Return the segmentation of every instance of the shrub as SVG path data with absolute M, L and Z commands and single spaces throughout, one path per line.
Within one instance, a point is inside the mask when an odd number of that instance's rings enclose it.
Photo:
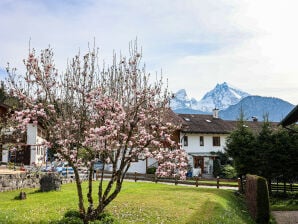
M 78 211 L 74 210 L 71 210 L 67 211 L 64 215 L 64 217 L 76 217 L 80 218 L 80 213 Z
M 105 213 L 105 212 L 101 214 L 100 214 L 98 218 L 99 222 L 100 220 L 102 224 L 118 224 L 118 220 L 117 222 L 114 217 L 109 213 Z M 95 223 L 98 224 L 100 223 Z
M 156 170 L 156 167 L 149 167 L 151 168 L 147 168 L 147 174 L 155 174 Z
M 40 191 L 42 192 L 46 192 L 50 191 L 55 190 L 55 191 L 60 190 L 61 182 L 60 178 L 55 174 L 51 173 L 49 174 L 47 174 L 41 177 L 40 182 Z
M 214 177 L 220 176 L 222 169 L 221 171 L 221 167 L 220 160 L 219 159 L 215 159 L 214 161 L 213 168 L 213 173 Z
M 265 178 L 254 175 L 247 175 L 246 178 L 246 187 L 245 192 L 246 200 L 248 207 L 248 209 L 252 217 L 255 219 L 256 223 L 263 224 L 268 223 L 270 218 L 269 199 L 269 195 L 268 190 L 267 183 Z
M 235 168 L 230 165 L 223 165 L 222 168 L 222 176 L 225 178 L 233 178 L 237 177 L 237 173 L 235 169 Z
M 64 217 L 64 218 L 60 220 L 57 224 L 84 224 L 83 220 L 77 217 Z

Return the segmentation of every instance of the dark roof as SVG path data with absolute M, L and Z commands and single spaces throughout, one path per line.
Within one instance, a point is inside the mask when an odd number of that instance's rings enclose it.
M 259 133 L 261 130 L 264 123 L 263 121 L 244 121 L 244 125 L 248 126 L 254 133 Z M 231 126 L 233 126 L 233 130 L 236 129 L 239 121 L 224 121 L 230 123 Z M 278 122 L 269 122 L 272 128 L 274 129 L 278 126 Z
M 226 134 L 230 133 L 233 129 L 233 125 L 230 123 L 223 120 L 219 118 L 215 118 L 211 115 L 199 114 L 179 114 L 178 116 L 184 120 L 184 123 L 181 131 L 191 133 L 199 133 L 222 134 Z
M 230 133 L 237 128 L 237 125 L 239 121 L 235 121 L 223 120 L 219 118 L 215 118 L 211 115 L 199 114 L 178 114 L 179 117 L 184 120 L 182 129 L 180 130 L 183 132 L 189 133 L 222 134 L 228 134 Z M 244 121 L 244 125 L 247 125 L 252 131 L 257 133 L 261 131 L 263 124 L 263 122 L 255 121 Z M 278 124 L 277 122 L 270 122 L 271 125 L 274 129 Z
M 164 114 L 164 117 L 166 121 L 171 123 L 177 126 L 181 126 L 184 125 L 184 120 L 182 118 L 177 115 L 179 114 L 174 113 L 171 109 L 167 109 Z
M 294 123 L 298 121 L 298 105 L 280 122 L 280 125 L 285 126 L 287 126 Z

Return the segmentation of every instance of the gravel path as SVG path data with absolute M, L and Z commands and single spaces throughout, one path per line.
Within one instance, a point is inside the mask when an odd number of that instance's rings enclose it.
M 278 224 L 298 224 L 298 211 L 272 211 L 272 213 L 276 220 Z

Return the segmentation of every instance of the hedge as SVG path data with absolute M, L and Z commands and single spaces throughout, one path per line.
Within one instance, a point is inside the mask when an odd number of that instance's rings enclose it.
M 252 217 L 255 219 L 256 223 L 261 224 L 269 223 L 270 216 L 269 197 L 267 183 L 265 178 L 259 176 L 253 175 L 247 175 L 246 178 L 246 184 L 245 191 L 246 201 L 248 208 L 249 211 Z

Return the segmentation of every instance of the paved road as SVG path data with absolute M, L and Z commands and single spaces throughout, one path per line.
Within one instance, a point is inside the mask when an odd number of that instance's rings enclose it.
M 278 224 L 298 224 L 298 211 L 272 211 L 272 213 L 276 220 Z

